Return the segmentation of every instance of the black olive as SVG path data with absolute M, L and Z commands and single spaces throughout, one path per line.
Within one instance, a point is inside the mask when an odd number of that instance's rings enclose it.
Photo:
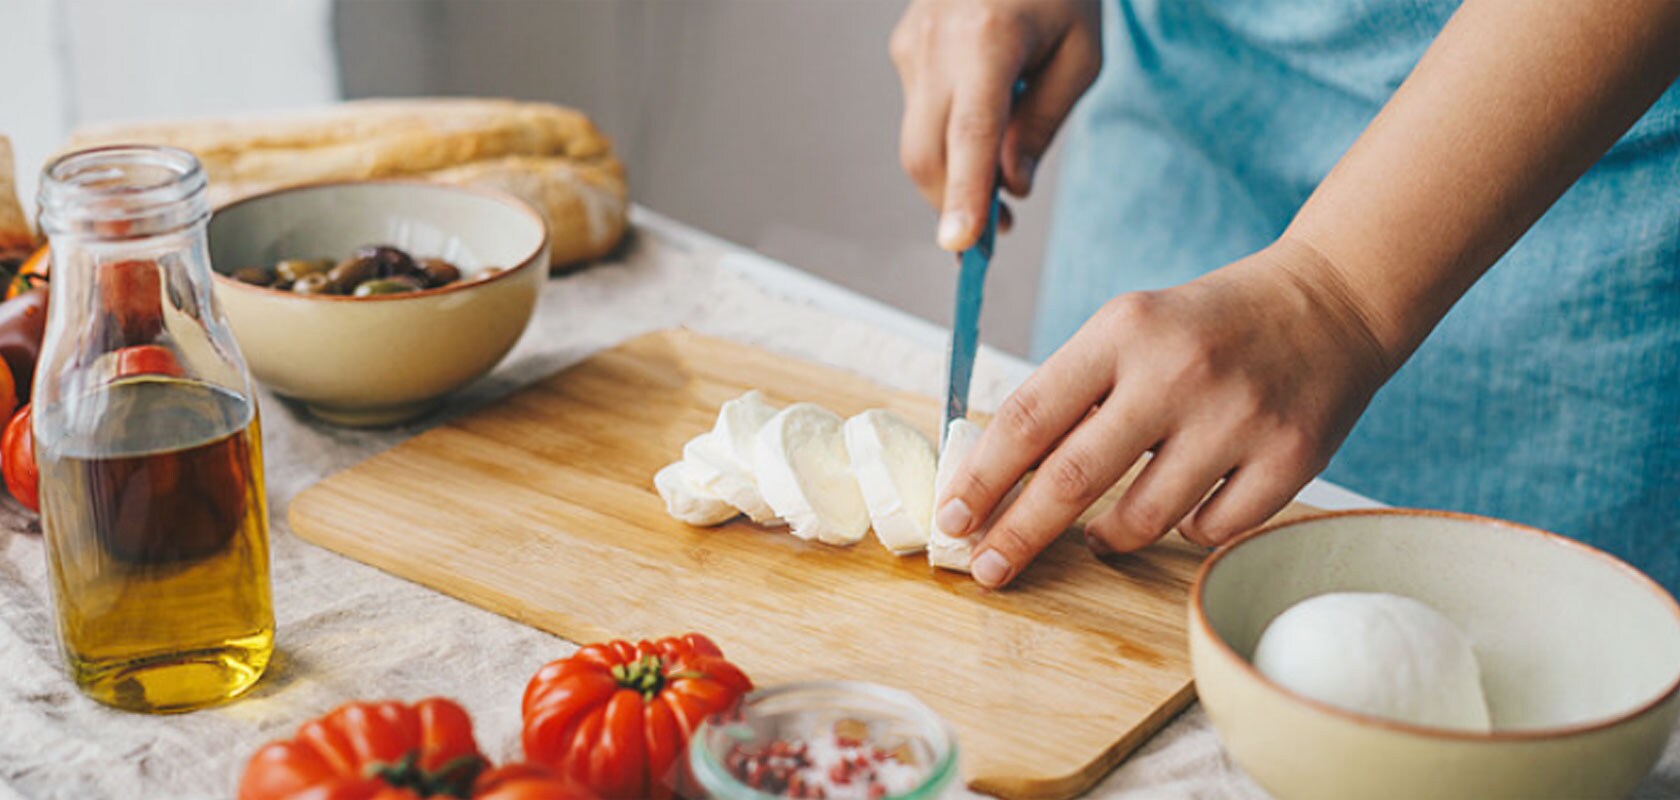
M 378 277 L 388 277 L 417 274 L 420 270 L 412 257 L 401 249 L 387 245 L 367 245 L 355 251 L 355 257 L 373 259 L 378 265 Z

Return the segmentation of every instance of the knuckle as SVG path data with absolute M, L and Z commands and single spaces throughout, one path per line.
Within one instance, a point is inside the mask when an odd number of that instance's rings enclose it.
M 1185 539 L 1195 544 L 1205 547 L 1215 547 L 1230 537 L 1218 529 L 1211 527 L 1199 519 L 1191 518 L 1185 520 L 1178 525 L 1179 532 Z
M 994 424 L 1000 425 L 1003 432 L 1016 442 L 1037 441 L 1049 436 L 1042 400 L 1036 392 L 1028 389 L 1021 389 L 1011 395 L 997 413 Z
M 1146 324 L 1157 315 L 1159 303 L 1157 296 L 1150 292 L 1130 292 L 1117 296 L 1106 303 L 1103 310 L 1104 318 L 1111 326 L 1128 327 Z
M 1106 513 L 1100 515 L 1085 526 L 1085 532 L 1089 538 L 1099 541 L 1110 549 L 1117 552 L 1130 552 L 1138 546 L 1120 525 L 1114 514 Z
M 1101 486 L 1097 478 L 1097 468 L 1088 454 L 1071 454 L 1056 457 L 1047 462 L 1042 470 L 1052 498 L 1061 503 L 1077 505 L 1083 508 L 1100 496 L 1106 487 Z
M 918 48 L 911 38 L 906 26 L 900 25 L 893 31 L 888 40 L 888 54 L 893 63 L 901 69 L 910 63 L 914 54 Z
M 978 5 L 971 8 L 963 20 L 963 26 L 969 36 L 981 40 L 995 40 L 1008 37 L 1016 31 L 1017 20 L 1014 15 L 994 5 Z
M 1205 512 L 1199 512 L 1179 525 L 1179 530 L 1188 540 L 1206 547 L 1217 547 L 1225 543 L 1250 526 L 1231 518 L 1227 515 L 1210 514 Z
M 900 157 L 902 169 L 916 184 L 925 186 L 937 183 L 941 172 L 939 161 L 927 149 L 907 144 L 901 148 Z
M 936 501 L 942 498 L 961 497 L 972 507 L 978 502 L 985 503 L 996 497 L 989 482 L 983 477 L 964 468 L 957 471 L 946 490 Z
M 1123 531 L 1130 537 L 1151 541 L 1165 534 L 1177 520 L 1170 519 L 1170 511 L 1153 497 L 1143 496 L 1135 498 L 1129 498 L 1116 508 L 1116 527 Z
M 894 28 L 889 37 L 889 52 L 900 63 L 909 62 L 917 54 L 928 50 L 938 35 L 940 24 L 937 16 L 925 14 L 913 14 L 902 19 Z
M 1031 536 L 1013 525 L 999 524 L 985 534 L 983 546 L 989 549 L 994 549 L 1004 554 L 1011 564 L 1021 564 L 1038 550 Z
M 954 140 L 976 142 L 983 142 L 1001 136 L 1003 124 L 996 115 L 982 110 L 971 109 L 954 113 L 949 122 L 949 134 Z

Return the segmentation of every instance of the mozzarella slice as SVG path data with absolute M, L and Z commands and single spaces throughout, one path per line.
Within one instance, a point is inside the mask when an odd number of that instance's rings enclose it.
M 949 423 L 938 460 L 934 488 L 935 503 L 939 500 L 963 459 L 971 452 L 979 439 L 982 429 L 965 419 L 958 418 Z M 930 564 L 936 567 L 968 573 L 974 547 L 982 537 L 979 531 L 960 538 L 951 536 L 942 531 L 932 518 L 937 509 L 930 511 L 930 529 L 927 550 Z
M 761 428 L 756 436 L 754 462 L 759 489 L 773 511 L 792 525 L 792 533 L 803 539 L 838 545 L 853 545 L 868 533 L 870 519 L 857 483 L 851 471 L 842 430 L 843 421 L 837 414 L 810 403 L 798 403 L 779 412 Z
M 704 527 L 714 526 L 736 516 L 739 512 L 735 507 L 716 495 L 702 489 L 695 480 L 693 467 L 688 461 L 678 461 L 664 467 L 654 475 L 654 485 L 664 502 L 670 516 L 687 524 Z
M 754 463 L 754 442 L 757 433 L 778 410 L 754 389 L 722 405 L 713 430 L 690 441 L 684 448 L 684 460 L 695 464 L 695 477 L 699 487 L 722 498 L 760 524 L 772 526 L 783 524 L 763 498 L 756 481 Z
M 847 420 L 843 427 L 844 440 L 851 467 L 877 537 L 881 544 L 897 556 L 919 552 L 927 546 L 931 518 L 937 453 L 932 443 L 920 432 L 898 415 L 882 408 L 864 412 Z

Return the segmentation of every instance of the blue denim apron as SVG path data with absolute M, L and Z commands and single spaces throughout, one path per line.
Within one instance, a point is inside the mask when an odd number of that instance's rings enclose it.
M 1377 397 L 1324 476 L 1389 504 L 1461 510 L 1515 520 L 1576 537 L 1625 558 L 1680 594 L 1680 89 L 1671 89 L 1464 298 Z M 1035 356 L 1049 354 L 1107 299 L 1121 292 L 1177 285 L 1261 248 L 1280 234 L 1304 200 L 1404 78 L 1457 5 L 1443 0 L 1121 0 L 1105 7 L 1105 70 L 1069 124 L 1035 335 Z

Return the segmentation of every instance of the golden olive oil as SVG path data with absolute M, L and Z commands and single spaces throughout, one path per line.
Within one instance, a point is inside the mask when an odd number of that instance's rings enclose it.
M 74 681 L 94 699 L 123 709 L 160 713 L 188 711 L 225 701 L 247 691 L 263 673 L 273 650 L 273 622 L 259 420 L 251 401 L 216 386 L 173 378 L 144 377 L 116 382 L 75 399 L 88 407 L 67 417 L 99 420 L 89 431 L 65 430 L 51 454 L 39 453 L 41 501 L 61 644 Z

